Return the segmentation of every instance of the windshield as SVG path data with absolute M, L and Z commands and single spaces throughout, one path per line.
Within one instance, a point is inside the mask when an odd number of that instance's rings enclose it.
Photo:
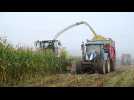
M 100 53 L 100 45 L 87 45 L 86 48 L 86 52 L 88 53 L 95 52 Z

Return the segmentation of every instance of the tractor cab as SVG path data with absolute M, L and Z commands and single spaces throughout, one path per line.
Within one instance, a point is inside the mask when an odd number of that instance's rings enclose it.
M 84 42 L 81 47 L 82 48 L 82 52 L 83 60 L 87 60 L 90 61 L 95 59 L 99 57 L 100 58 L 104 60 L 106 60 L 109 55 L 110 59 L 115 59 L 115 49 L 114 51 L 115 46 L 114 41 L 108 40 L 100 40 L 102 41 L 99 40 L 95 41 L 91 41 L 87 40 L 87 41 L 84 45 Z
M 101 54 L 105 52 L 104 49 L 104 44 L 102 42 L 98 41 L 87 41 L 87 43 L 85 43 L 85 47 L 83 48 L 82 49 L 83 54 L 82 54 L 84 62 L 85 61 L 92 61 L 98 58 L 99 56 L 99 58 L 103 55 Z M 105 48 L 105 50 L 106 50 L 106 49 Z
M 114 41 L 113 41 L 109 39 L 110 40 L 91 40 L 90 42 L 88 39 L 86 43 L 82 43 L 81 47 L 82 51 L 82 60 L 78 66 L 76 67 L 76 71 L 77 73 L 86 72 L 88 71 L 89 72 L 91 71 L 105 74 L 106 73 L 110 72 L 114 70 L 115 62 L 115 46 Z

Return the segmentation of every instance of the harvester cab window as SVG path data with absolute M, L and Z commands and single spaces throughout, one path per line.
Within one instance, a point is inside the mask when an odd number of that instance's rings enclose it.
M 45 45 L 45 48 L 47 48 L 49 44 L 47 41 L 44 45 Z
M 53 48 L 54 47 L 54 43 L 53 42 L 49 42 L 47 47 L 49 48 Z

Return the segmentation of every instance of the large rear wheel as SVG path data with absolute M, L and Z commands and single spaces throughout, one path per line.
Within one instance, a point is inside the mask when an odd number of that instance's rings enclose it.
M 82 67 L 81 63 L 77 63 L 76 66 L 76 72 L 77 74 L 81 74 L 83 70 L 82 71 Z
M 106 73 L 112 72 L 111 71 L 111 66 L 109 58 L 106 62 Z
M 98 72 L 101 74 L 106 74 L 106 61 L 101 61 L 98 65 Z
M 106 74 L 106 61 L 104 61 L 104 63 L 102 65 L 103 70 L 102 74 Z

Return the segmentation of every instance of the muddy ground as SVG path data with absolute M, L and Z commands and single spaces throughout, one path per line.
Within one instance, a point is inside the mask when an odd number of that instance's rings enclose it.
M 124 66 L 119 65 L 117 66 L 116 67 L 116 71 L 108 73 L 109 74 L 101 75 L 96 73 L 94 74 L 79 74 L 79 75 L 67 73 L 65 74 L 59 74 L 46 76 L 42 77 L 34 78 L 35 79 L 25 81 L 25 82 L 18 85 L 16 86 L 29 86 L 50 87 L 133 87 L 134 85 L 134 65 Z

